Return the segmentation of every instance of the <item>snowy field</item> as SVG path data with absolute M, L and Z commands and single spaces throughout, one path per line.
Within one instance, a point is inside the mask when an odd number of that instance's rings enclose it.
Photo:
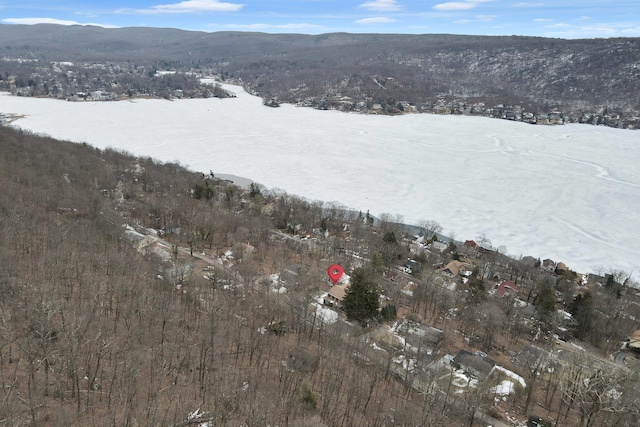
M 637 279 L 640 261 L 640 132 L 584 125 L 540 126 L 474 117 L 424 115 L 372 116 L 299 108 L 285 104 L 280 108 L 263 107 L 260 99 L 246 94 L 240 87 L 228 87 L 239 96 L 235 99 L 157 100 L 76 103 L 0 95 L 0 112 L 28 115 L 14 125 L 63 139 L 88 143 L 101 148 L 112 147 L 165 161 L 176 161 L 196 171 L 226 173 L 250 178 L 270 188 L 278 188 L 310 199 L 334 202 L 377 215 L 383 213 L 400 214 L 406 223 L 416 223 L 422 219 L 434 219 L 458 240 L 473 239 L 484 233 L 495 246 L 505 246 L 511 256 L 528 255 L 562 261 L 579 272 L 591 272 L 602 266 L 632 271 Z

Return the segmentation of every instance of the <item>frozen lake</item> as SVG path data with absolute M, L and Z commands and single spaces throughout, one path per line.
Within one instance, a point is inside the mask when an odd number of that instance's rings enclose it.
M 537 126 L 500 120 L 473 117 L 428 115 L 374 116 L 315 110 L 284 105 L 280 108 L 263 107 L 261 99 L 246 94 L 240 87 L 229 87 L 239 96 L 235 99 L 155 100 L 77 103 L 0 95 L 0 112 L 22 114 L 28 117 L 14 122 L 17 126 L 63 139 L 86 142 L 100 148 L 113 147 L 166 161 L 176 161 L 196 171 L 226 173 L 247 177 L 270 188 L 279 188 L 312 200 L 334 201 L 362 212 L 400 214 L 408 224 L 433 218 L 458 240 L 475 239 L 483 233 L 497 246 L 504 245 L 511 256 L 528 255 L 562 261 L 579 272 L 593 272 L 599 267 L 623 269 L 637 274 L 640 269 L 640 221 L 637 211 L 640 206 L 640 132 L 585 125 Z

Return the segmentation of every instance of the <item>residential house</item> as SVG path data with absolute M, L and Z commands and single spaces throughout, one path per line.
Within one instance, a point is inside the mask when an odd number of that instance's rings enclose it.
M 437 252 L 441 252 L 445 251 L 448 247 L 449 246 L 445 243 L 438 241 L 433 241 L 428 247 L 432 250 Z
M 520 259 L 520 262 L 524 265 L 529 267 L 533 267 L 537 264 L 539 264 L 539 260 L 531 256 L 525 256 Z
M 441 274 L 447 277 L 452 278 L 456 277 L 458 274 L 460 270 L 460 264 L 462 264 L 458 261 L 453 261 L 444 266 L 440 269 Z
M 553 260 L 549 259 L 546 259 L 542 261 L 542 268 L 547 271 L 551 272 L 555 271 L 556 265 L 556 264 Z
M 445 276 L 450 278 L 454 278 L 460 274 L 463 274 L 468 271 L 472 271 L 473 267 L 471 264 L 456 260 L 449 263 L 440 269 L 441 274 Z
M 463 245 L 463 246 L 468 247 L 474 249 L 475 249 L 479 246 L 478 245 L 474 240 L 466 240 Z
M 557 111 L 554 111 L 550 113 L 549 112 L 548 117 L 549 123 L 555 125 L 559 125 L 564 124 L 564 119 L 562 113 Z
M 422 263 L 419 262 L 411 259 L 409 259 L 402 265 L 402 270 L 409 274 L 417 274 L 421 271 L 422 267 Z
M 640 353 L 640 330 L 638 330 L 633 333 L 629 339 L 627 346 L 629 349 Z
M 534 124 L 537 123 L 536 117 L 533 113 L 529 112 L 526 112 L 522 114 L 522 121 L 526 123 Z
M 453 364 L 458 366 L 471 375 L 478 379 L 483 380 L 489 377 L 495 368 L 496 362 L 489 358 L 484 354 L 480 352 L 473 354 L 464 350 L 460 350 L 454 358 L 453 360 Z
M 416 235 L 411 236 L 411 243 L 418 244 L 416 245 L 420 245 L 424 244 L 426 237 L 423 235 L 416 234 Z
M 510 281 L 505 281 L 501 282 L 496 291 L 496 295 L 501 298 L 505 296 L 514 295 L 514 296 L 518 294 L 519 289 L 516 284 Z
M 324 304 L 333 307 L 342 308 L 344 299 L 346 295 L 346 291 L 350 285 L 347 284 L 339 284 L 331 287 L 324 298 Z
M 161 229 L 160 232 L 161 235 L 170 235 L 172 234 L 179 235 L 182 233 L 183 229 L 182 225 L 173 223 L 175 224 L 169 224 Z
M 493 248 L 490 246 L 486 244 L 482 245 L 479 245 L 477 249 L 479 255 L 484 255 L 491 254 L 495 252 Z
M 607 284 L 608 282 L 608 276 L 612 275 L 608 274 L 604 276 L 591 273 L 587 275 L 587 282 L 590 283 L 595 284 L 599 286 L 603 286 Z
M 549 364 L 553 357 L 549 352 L 538 347 L 531 345 L 526 345 L 516 357 L 517 362 L 529 369 L 536 366 L 545 367 Z
M 422 325 L 418 325 L 418 327 L 413 328 L 403 331 L 406 344 L 416 351 L 419 351 L 423 353 L 431 354 L 438 349 L 443 335 L 443 331 L 439 329 Z
M 466 240 L 462 246 L 461 248 L 460 246 L 459 252 L 460 252 L 468 256 L 477 257 L 479 248 L 479 245 L 473 240 Z

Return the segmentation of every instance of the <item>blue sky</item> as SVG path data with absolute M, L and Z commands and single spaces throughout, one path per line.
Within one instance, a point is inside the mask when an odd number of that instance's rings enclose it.
M 76 0 L 0 0 L 0 22 L 7 24 L 28 24 L 44 22 L 67 24 L 97 25 L 109 27 L 143 26 L 150 27 L 168 27 L 211 32 L 218 31 L 258 31 L 272 33 L 294 33 L 317 34 L 330 32 L 375 33 L 438 33 L 488 35 L 520 35 L 571 38 L 640 37 L 640 0 L 453 0 L 187 0 L 183 1 L 165 0 L 128 1 L 112 0 L 80 1 Z

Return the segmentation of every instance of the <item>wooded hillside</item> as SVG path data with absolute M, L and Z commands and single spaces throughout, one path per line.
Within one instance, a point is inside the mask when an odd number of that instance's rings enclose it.
M 488 109 L 504 104 L 510 114 L 522 107 L 532 113 L 561 112 L 567 120 L 592 122 L 595 116 L 616 120 L 638 116 L 640 105 L 636 94 L 640 92 L 640 38 L 570 40 L 512 36 L 507 37 L 446 35 L 356 34 L 337 33 L 317 35 L 275 34 L 228 32 L 208 33 L 156 28 L 128 28 L 112 29 L 41 24 L 32 26 L 0 25 L 0 58 L 38 59 L 39 64 L 21 63 L 35 72 L 52 61 L 95 62 L 124 62 L 148 66 L 152 70 L 202 71 L 239 84 L 259 96 L 321 108 L 338 108 L 345 96 L 352 103 L 379 104 L 389 112 L 400 112 L 397 104 L 408 103 L 420 110 L 426 104 L 430 112 L 438 101 L 468 104 L 460 108 L 460 113 L 474 104 L 485 103 Z M 0 67 L 15 74 L 16 64 L 0 62 Z
M 432 252 L 411 252 L 416 245 L 406 227 L 384 214 L 377 222 L 369 215 L 264 189 L 256 183 L 246 190 L 210 175 L 189 171 L 178 165 L 38 136 L 7 127 L 0 130 L 0 424 L 49 426 L 232 425 L 261 426 L 472 426 L 474 420 L 524 422 L 532 412 L 563 425 L 635 425 L 640 407 L 640 372 L 631 351 L 617 352 L 615 362 L 608 358 L 637 327 L 640 310 L 637 293 L 622 273 L 584 283 L 569 269 L 546 270 L 539 260 L 514 260 L 492 250 L 452 243 Z M 363 285 L 367 309 L 350 323 L 342 310 L 321 305 L 330 288 L 325 271 L 331 263 L 339 263 Z M 421 234 L 436 244 L 437 223 L 424 221 Z M 494 293 L 499 277 L 511 279 L 507 296 Z M 504 380 L 513 385 L 502 395 Z M 355 289 L 344 298 L 359 298 Z M 561 340 L 580 339 L 575 346 Z M 559 316 L 559 307 L 572 312 Z
M 353 356 L 357 343 L 320 330 L 307 314 L 308 291 L 320 286 L 312 280 L 303 278 L 285 297 L 272 292 L 260 281 L 262 265 L 271 265 L 274 270 L 296 259 L 296 250 L 271 242 L 271 220 L 254 211 L 241 211 L 242 190 L 225 182 L 212 183 L 199 199 L 193 197 L 193 188 L 203 182 L 202 176 L 172 164 L 162 164 L 84 145 L 56 141 L 7 128 L 0 128 L 0 384 L 0 423 L 13 426 L 26 425 L 78 426 L 191 425 L 209 420 L 211 425 L 369 426 L 386 424 L 392 415 L 398 424 L 414 424 L 435 408 L 421 396 L 408 394 L 405 386 L 380 367 L 363 368 L 361 360 Z M 140 253 L 126 237 L 123 225 L 142 223 L 160 228 L 179 222 L 191 236 L 199 232 L 200 240 L 165 235 L 166 241 L 211 253 L 249 241 L 256 251 L 234 271 L 203 268 L 199 262 L 194 273 L 178 277 L 177 267 L 198 263 L 196 259 L 167 247 L 172 259 L 163 263 L 156 255 Z

